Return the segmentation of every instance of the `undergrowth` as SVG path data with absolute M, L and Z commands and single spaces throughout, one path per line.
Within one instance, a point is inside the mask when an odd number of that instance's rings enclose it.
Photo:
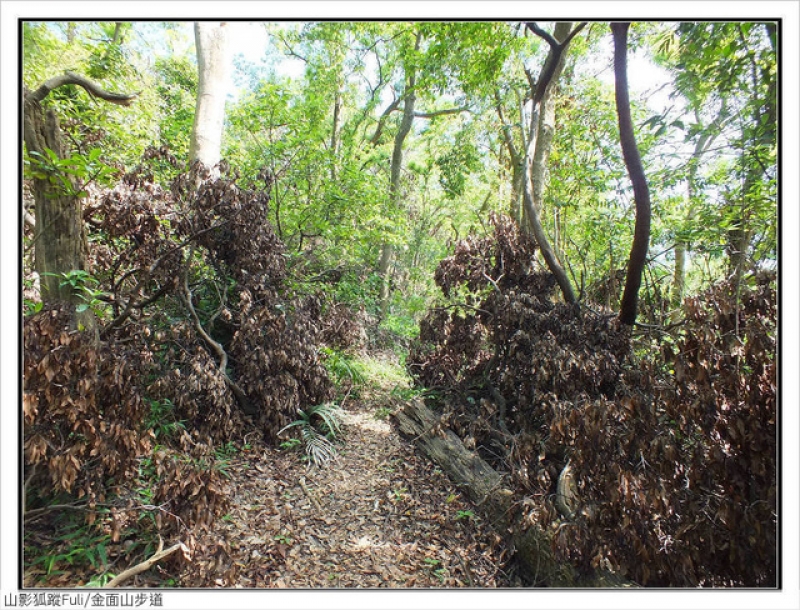
M 413 346 L 407 365 L 419 387 L 441 388 L 442 420 L 513 482 L 523 519 L 550 533 L 554 556 L 584 572 L 601 567 L 647 586 L 774 586 L 776 581 L 776 418 L 776 298 L 774 274 L 764 273 L 747 279 L 747 286 L 724 281 L 683 303 L 684 326 L 675 337 L 660 343 L 660 350 L 633 350 L 632 328 L 619 324 L 615 313 L 553 299 L 553 275 L 528 269 L 535 245 L 508 220 L 496 218 L 494 237 L 459 242 L 454 255 L 443 260 L 435 274 L 444 298 L 423 320 L 419 340 Z M 568 464 L 574 484 L 569 507 L 557 504 L 558 483 Z

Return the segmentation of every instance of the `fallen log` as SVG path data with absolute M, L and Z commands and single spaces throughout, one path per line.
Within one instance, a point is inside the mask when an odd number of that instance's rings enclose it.
M 394 413 L 394 418 L 401 433 L 415 442 L 424 454 L 434 461 L 467 496 L 476 506 L 482 517 L 486 520 L 500 533 L 510 535 L 521 576 L 529 586 L 558 587 L 601 587 L 630 585 L 613 574 L 599 571 L 587 576 L 578 573 L 573 566 L 556 561 L 551 549 L 551 536 L 544 530 L 536 525 L 524 523 L 522 517 L 513 511 L 513 493 L 505 484 L 505 478 L 475 453 L 465 448 L 458 436 L 443 426 L 439 418 L 427 408 L 421 399 L 409 401 L 404 408 Z

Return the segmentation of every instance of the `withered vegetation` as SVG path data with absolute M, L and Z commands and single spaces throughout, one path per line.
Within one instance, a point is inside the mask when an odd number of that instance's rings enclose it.
M 776 319 L 774 274 L 761 274 L 746 290 L 726 281 L 685 302 L 685 323 L 672 336 L 661 334 L 662 351 L 635 350 L 637 330 L 620 324 L 614 313 L 601 307 L 555 303 L 551 275 L 530 268 L 534 245 L 510 220 L 494 218 L 494 235 L 459 242 L 454 255 L 442 261 L 435 277 L 447 301 L 429 312 L 421 324 L 419 338 L 406 363 L 418 385 L 439 391 L 437 405 L 445 424 L 513 483 L 520 519 L 548 531 L 555 556 L 581 570 L 600 567 L 647 586 L 776 586 Z M 562 472 L 571 479 L 567 501 L 556 494 Z
M 644 331 L 619 324 L 616 313 L 601 305 L 558 303 L 553 275 L 534 268 L 535 244 L 511 220 L 495 216 L 492 236 L 462 240 L 435 273 L 445 299 L 423 319 L 406 365 L 417 385 L 429 391 L 445 425 L 503 475 L 514 492 L 515 520 L 546 531 L 555 557 L 581 571 L 599 567 L 645 586 L 774 586 L 776 581 L 776 303 L 774 274 L 760 274 L 745 287 L 723 282 L 684 303 L 685 323 L 649 339 L 648 349 L 637 349 Z M 227 545 L 211 534 L 223 515 L 238 515 L 242 532 L 247 528 L 241 509 L 231 505 L 238 483 L 229 479 L 230 459 L 219 448 L 265 441 L 275 447 L 278 431 L 297 419 L 298 411 L 330 401 L 335 393 L 318 349 L 321 344 L 341 349 L 364 347 L 366 315 L 314 291 L 290 288 L 284 248 L 268 221 L 270 177 L 264 173 L 261 185 L 241 186 L 234 173 L 210 181 L 202 166 L 178 177 L 168 191 L 153 182 L 152 164 L 175 164 L 167 149 L 150 149 L 139 167 L 123 176 L 114 188 L 92 191 L 83 212 L 89 231 L 88 268 L 100 284 L 84 295 L 97 320 L 97 328 L 84 328 L 71 305 L 47 305 L 24 320 L 24 389 L 25 531 L 31 548 L 51 545 L 66 558 L 70 540 L 51 537 L 70 519 L 93 529 L 103 564 L 117 564 L 116 572 L 151 555 L 158 538 L 183 541 L 189 551 L 169 557 L 169 563 Z M 181 582 L 215 583 L 216 560 L 207 555 L 192 561 Z M 59 584 L 39 562 L 27 569 L 28 584 Z M 282 542 L 269 545 L 272 565 L 288 558 Z M 240 564 L 219 561 L 226 585 Z M 470 584 L 470 568 L 461 562 L 463 577 L 453 583 Z M 569 475 L 569 496 L 556 494 Z M 236 461 L 236 472 L 242 477 L 248 466 Z M 410 582 L 407 574 L 389 583 Z M 276 571 L 269 583 L 283 583 Z
M 316 350 L 324 327 L 320 298 L 312 294 L 298 297 L 285 290 L 286 268 L 283 247 L 268 221 L 270 176 L 264 175 L 262 185 L 242 187 L 233 174 L 212 181 L 201 165 L 178 177 L 168 191 L 153 182 L 153 164 L 176 164 L 167 148 L 148 151 L 139 167 L 123 175 L 115 188 L 93 191 L 84 206 L 84 220 L 89 228 L 89 270 L 99 283 L 83 295 L 97 318 L 97 328 L 85 328 L 71 305 L 49 304 L 24 320 L 24 449 L 27 504 L 26 531 L 35 536 L 64 516 L 63 510 L 51 510 L 52 503 L 85 513 L 88 521 L 113 542 L 136 534 L 135 524 L 155 535 L 188 537 L 192 528 L 208 526 L 228 509 L 228 488 L 216 449 L 229 443 L 239 443 L 254 430 L 268 442 L 304 408 L 331 400 L 333 388 Z M 144 527 L 142 513 L 152 517 Z

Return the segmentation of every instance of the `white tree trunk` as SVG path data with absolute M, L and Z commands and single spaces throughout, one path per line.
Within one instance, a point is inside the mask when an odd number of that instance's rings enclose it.
M 577 298 L 565 271 L 550 243 L 541 222 L 540 214 L 545 178 L 545 172 L 555 128 L 555 106 L 552 97 L 552 90 L 559 78 L 564 67 L 566 46 L 570 39 L 572 22 L 559 22 L 554 29 L 555 43 L 562 46 L 556 51 L 552 47 L 539 78 L 539 86 L 531 92 L 534 96 L 524 164 L 522 200 L 526 221 L 522 226 L 533 234 L 548 268 L 554 275 L 566 302 L 576 304 Z M 537 104 L 536 98 L 541 85 L 541 98 Z M 547 67 L 552 65 L 552 69 L 547 76 Z M 575 29 L 579 31 L 583 25 Z
M 221 155 L 221 145 L 224 117 L 225 101 L 230 60 L 226 22 L 195 22 L 196 49 L 198 66 L 198 86 L 195 118 L 190 146 L 190 162 L 199 161 L 211 169 L 220 162 Z

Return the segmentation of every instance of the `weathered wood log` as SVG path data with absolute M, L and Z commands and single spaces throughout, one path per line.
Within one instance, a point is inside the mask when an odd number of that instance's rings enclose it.
M 424 453 L 441 467 L 455 484 L 461 488 L 473 503 L 480 507 L 488 503 L 492 505 L 490 510 L 493 523 L 502 528 L 505 524 L 505 515 L 511 507 L 511 492 L 503 488 L 503 478 L 483 460 L 474 453 L 466 449 L 461 441 L 451 430 L 442 428 L 438 419 L 424 404 L 421 400 L 414 400 L 407 404 L 405 408 L 394 415 L 401 432 L 407 436 L 412 437 L 420 446 Z
M 550 534 L 536 525 L 524 523 L 521 517 L 513 511 L 513 492 L 505 486 L 505 478 L 471 450 L 466 449 L 456 434 L 443 426 L 439 418 L 425 406 L 422 400 L 416 399 L 408 402 L 405 407 L 394 414 L 394 418 L 401 433 L 414 441 L 426 456 L 433 460 L 467 496 L 476 506 L 482 517 L 486 520 L 500 533 L 510 535 L 521 576 L 531 586 L 560 587 L 591 587 L 624 586 L 624 582 L 611 573 L 598 573 L 588 576 L 579 574 L 571 565 L 559 563 L 553 555 Z

